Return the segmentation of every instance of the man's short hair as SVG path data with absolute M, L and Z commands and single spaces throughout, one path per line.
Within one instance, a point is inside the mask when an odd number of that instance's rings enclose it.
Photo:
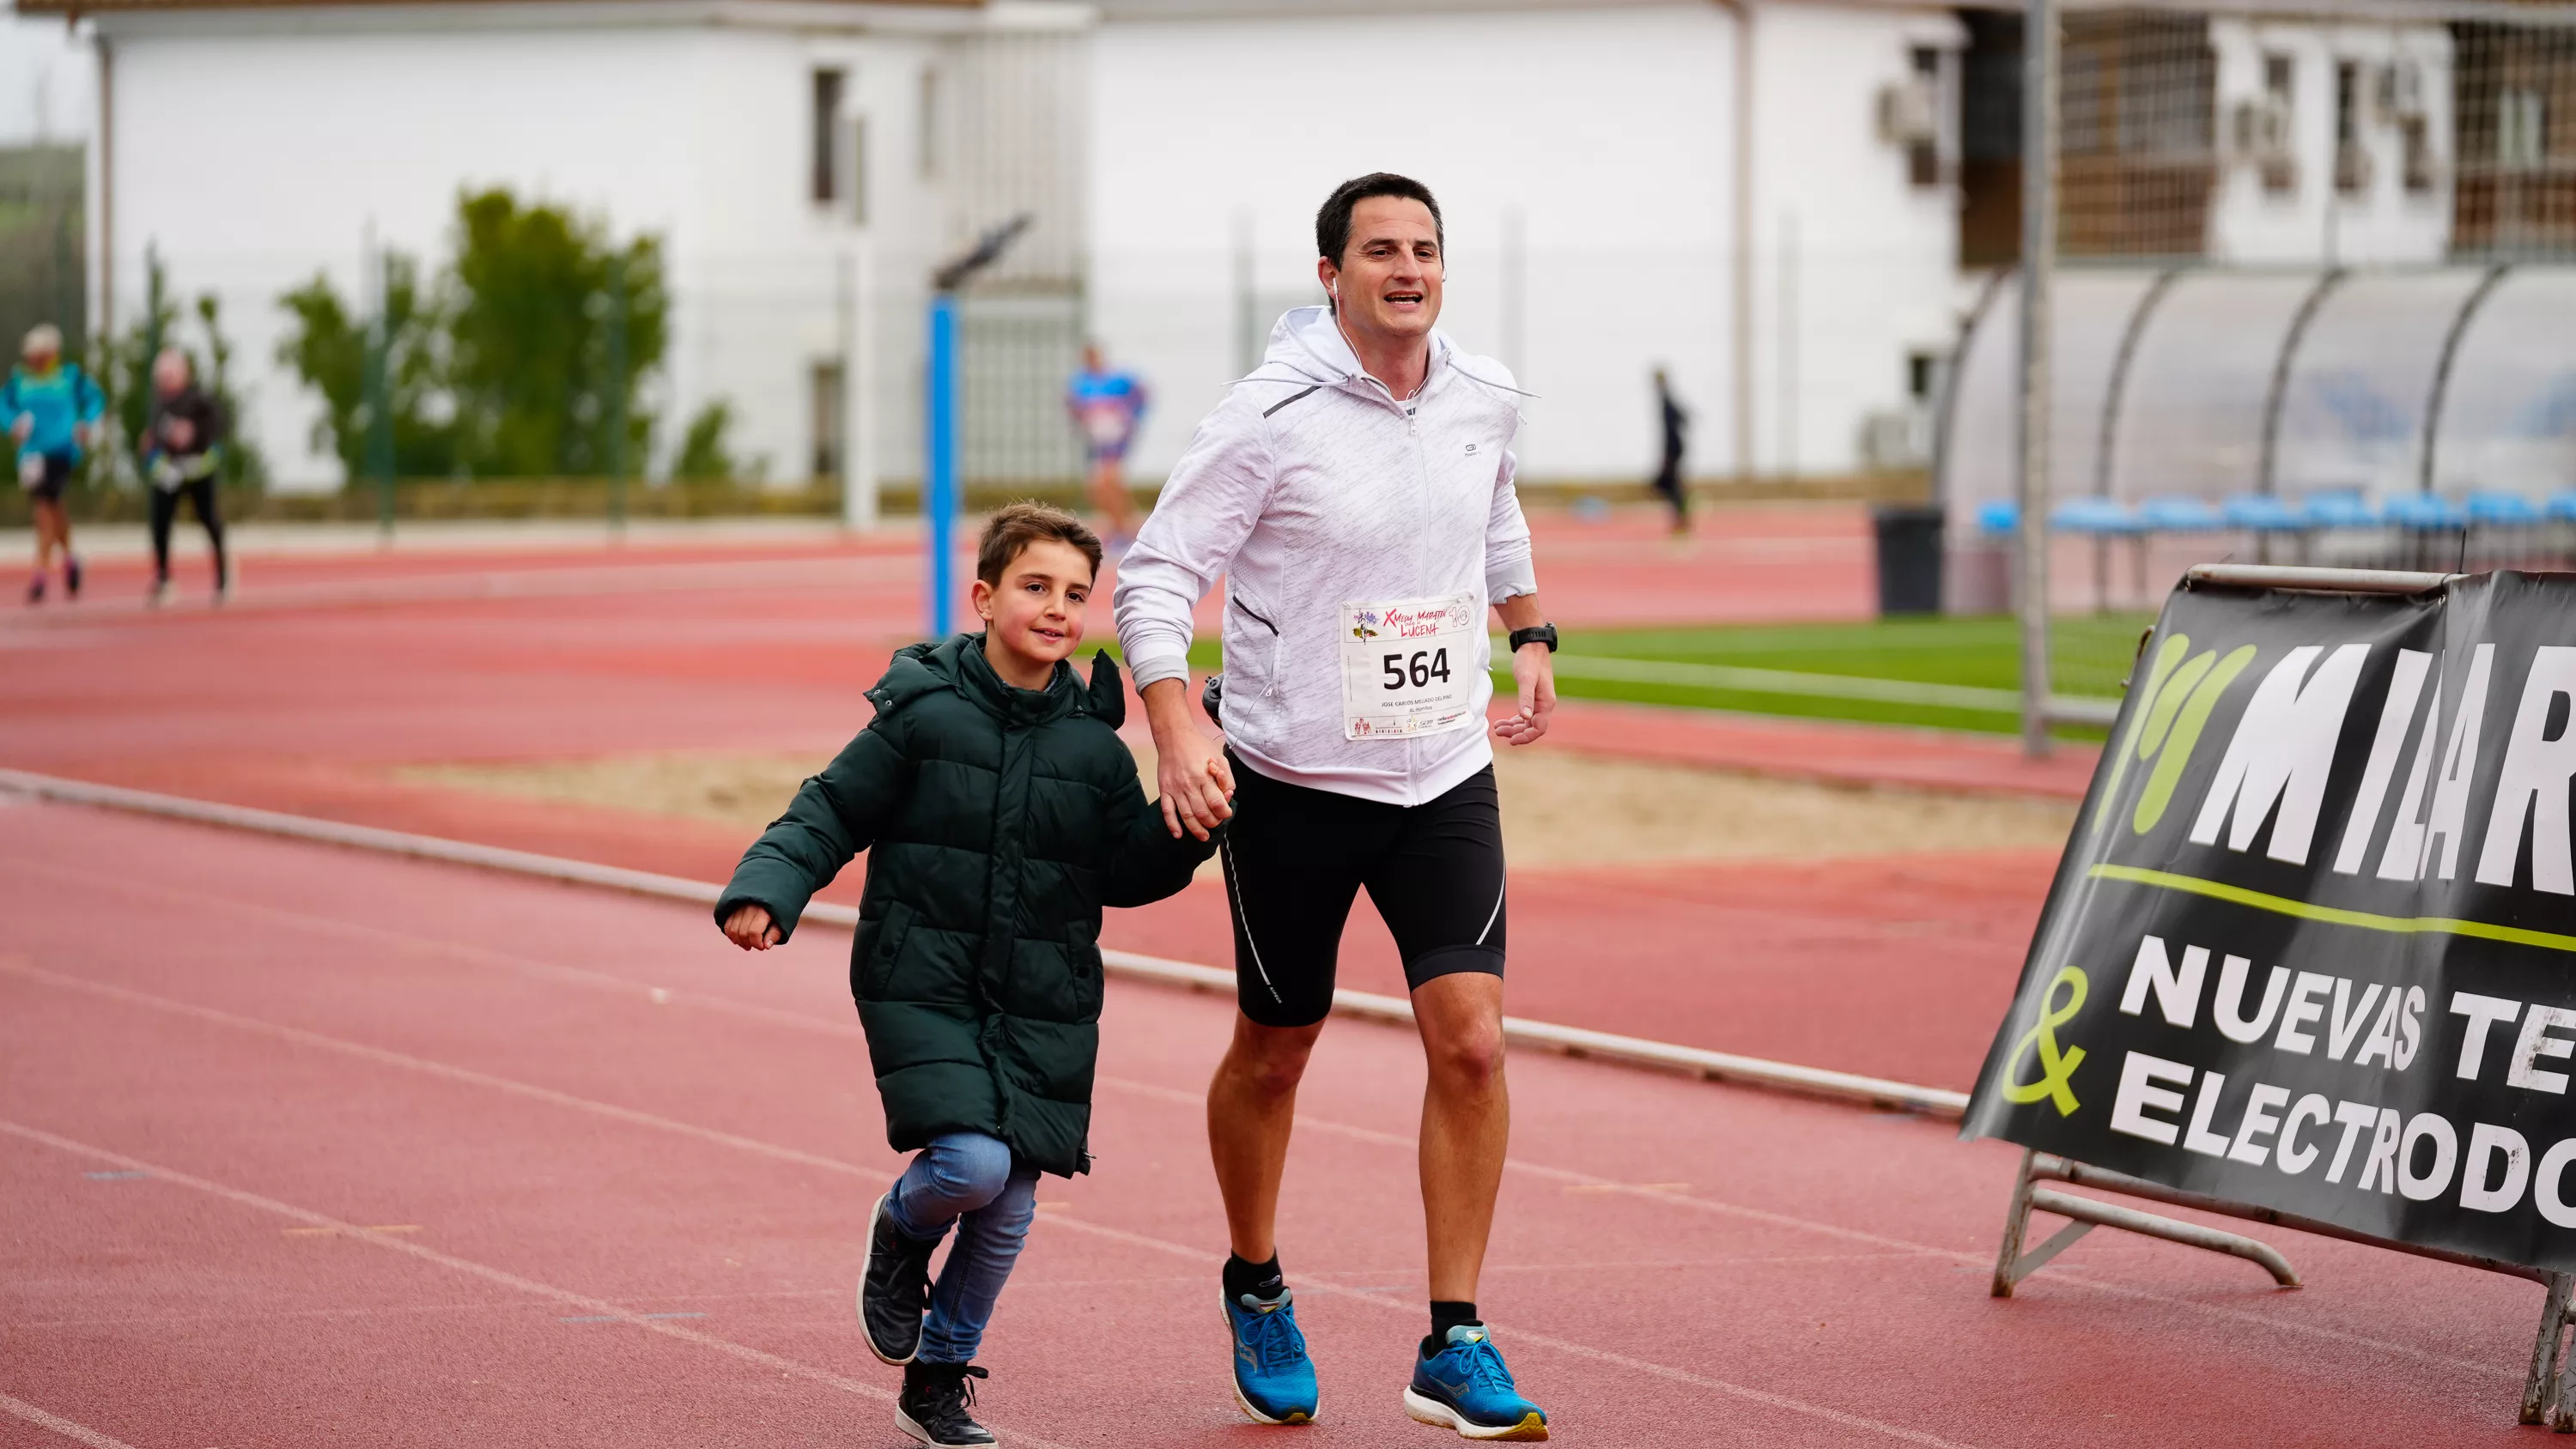
M 1429 189 L 1418 181 L 1395 173 L 1376 172 L 1342 182 L 1328 197 L 1316 217 L 1316 238 L 1320 256 L 1339 267 L 1350 240 L 1353 213 L 1360 200 L 1390 196 L 1420 201 L 1429 211 L 1435 224 L 1435 236 L 1445 250 L 1445 232 L 1438 203 Z
M 1063 510 L 1035 501 L 1020 501 L 1005 506 L 993 515 L 982 534 L 977 559 L 977 577 L 988 585 L 999 587 L 1007 568 L 1025 548 L 1039 541 L 1057 541 L 1071 546 L 1085 555 L 1096 578 L 1103 562 L 1103 547 L 1097 535 L 1078 519 Z

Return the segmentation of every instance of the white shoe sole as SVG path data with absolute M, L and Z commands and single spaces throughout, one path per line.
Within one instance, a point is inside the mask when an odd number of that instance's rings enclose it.
M 865 1306 L 865 1291 L 872 1264 L 877 1222 L 891 1193 L 881 1197 L 872 1209 L 865 1238 L 866 1248 L 854 1297 L 854 1310 L 862 1330 L 862 1336 L 873 1356 L 890 1366 L 903 1366 L 913 1361 L 918 1355 L 918 1336 L 912 1352 L 898 1358 L 889 1356 L 880 1350 L 868 1327 Z M 898 1417 L 910 1432 L 919 1433 L 918 1429 L 899 1410 Z M 922 1442 L 931 1443 L 929 1439 L 923 1438 Z
M 948 1449 L 899 1407 L 896 1414 L 896 1423 L 901 1430 L 921 1444 L 936 1449 Z M 980 1444 L 993 1444 L 994 1440 L 984 1440 Z
M 1403 1393 L 1403 1407 L 1410 1418 L 1427 1425 L 1453 1430 L 1464 1438 L 1483 1441 L 1535 1442 L 1548 1440 L 1548 1428 L 1543 1418 L 1534 1413 L 1511 1425 L 1489 1426 L 1473 1424 L 1447 1405 L 1427 1397 L 1408 1387 Z

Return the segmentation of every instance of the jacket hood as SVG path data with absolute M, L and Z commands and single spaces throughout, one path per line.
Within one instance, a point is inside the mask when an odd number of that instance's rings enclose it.
M 1124 688 L 1118 669 L 1104 652 L 1098 652 L 1087 687 L 1068 661 L 1059 661 L 1045 691 L 1022 690 L 1003 682 L 993 670 L 984 653 L 985 635 L 978 631 L 909 645 L 897 652 L 884 675 L 865 695 L 881 715 L 894 712 L 927 694 L 950 690 L 959 692 L 1004 722 L 1036 726 L 1069 716 L 1090 715 L 1116 729 L 1124 722 Z
M 1383 397 L 1383 389 L 1372 389 L 1359 361 L 1328 307 L 1318 305 L 1291 309 L 1275 323 L 1266 347 L 1263 367 L 1254 375 L 1273 374 L 1280 381 L 1292 377 L 1317 385 L 1356 389 Z M 1430 361 L 1424 387 L 1426 393 L 1449 372 L 1514 396 L 1536 396 L 1466 365 L 1468 357 L 1447 334 L 1435 327 L 1429 335 Z

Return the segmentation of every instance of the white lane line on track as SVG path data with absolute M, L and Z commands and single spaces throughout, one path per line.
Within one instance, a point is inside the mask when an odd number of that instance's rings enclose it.
M 73 780 L 0 768 L 0 787 L 59 801 L 589 886 L 709 906 L 722 894 L 720 885 L 589 862 Z M 1504 1040 L 1511 1045 L 1671 1070 L 1715 1080 L 1903 1108 L 1956 1120 L 1963 1116 L 1969 1097 L 1961 1092 L 1508 1016 L 1503 1019 Z M 1232 971 L 1109 949 L 1101 954 L 1109 974 L 1232 994 L 1236 986 Z M 1413 1026 L 1409 1000 L 1341 988 L 1332 993 L 1332 1014 Z M 856 928 L 855 909 L 818 902 L 806 908 L 804 922 Z
M 13 857 L 14 869 L 321 930 L 340 932 L 427 954 L 444 954 L 524 971 L 533 976 L 624 993 L 645 993 L 651 989 L 621 977 L 349 922 Z M 1551 1165 L 1507 1157 L 1505 1169 L 1562 1184 L 1818 1235 L 1912 1255 L 1927 1255 L 1975 1267 L 1991 1267 L 1990 1257 L 1689 1194 L 1646 1190 L 1635 1185 Z M 2119 1298 L 2400 1356 L 2433 1365 L 2500 1378 L 2510 1373 L 2493 1363 L 2460 1359 L 2362 1334 L 2297 1322 L 2092 1278 L 2069 1265 L 2049 1281 Z M 695 993 L 672 993 L 673 1000 L 751 1019 L 862 1041 L 859 1029 L 789 1011 Z M 1419 1150 L 1414 1137 L 1298 1114 L 1297 1127 L 1409 1153 Z M 1102 1074 L 1097 1084 L 1189 1107 L 1204 1107 L 1204 1095 Z M 67 985 L 87 986 L 73 978 L 62 978 Z M 0 972 L 11 967 L 0 957 Z
M 429 954 L 445 954 L 523 970 L 535 976 L 630 993 L 650 990 L 624 978 L 455 943 L 447 943 L 344 921 L 16 858 L 12 868 L 308 927 L 342 932 Z M 1972 1266 L 1991 1266 L 1989 1257 L 1688 1194 L 1650 1190 L 1569 1169 L 1510 1157 L 1505 1169 L 1616 1195 L 1828 1237 L 1907 1254 L 1928 1255 Z M 2404 1357 L 2432 1365 L 2498 1378 L 2509 1372 L 2492 1363 L 2460 1359 L 2361 1334 L 2297 1322 L 2091 1278 L 2071 1265 L 2049 1281 L 2110 1296 Z M 858 1029 L 792 1012 L 693 993 L 673 993 L 673 1000 L 800 1029 L 864 1040 Z M 1298 1114 L 1297 1127 L 1410 1153 L 1417 1151 L 1416 1139 L 1376 1129 Z M 1100 1085 L 1193 1107 L 1204 1106 L 1202 1095 L 1106 1075 L 1095 1078 Z
M 13 1121 L 0 1118 L 0 1131 L 68 1153 L 151 1173 L 156 1179 L 315 1227 L 323 1227 L 382 1248 L 560 1304 L 580 1308 L 588 1314 L 675 1339 L 816 1384 L 884 1402 L 894 1402 L 896 1394 L 881 1387 L 679 1325 L 674 1322 L 389 1235 L 369 1231 L 318 1212 Z M 1006 1443 L 1028 1444 L 1034 1449 L 1068 1449 L 1025 1432 L 996 1430 Z
M 67 627 L 83 620 L 117 620 L 144 617 L 207 617 L 325 607 L 506 600 L 534 600 L 752 589 L 763 591 L 842 588 L 861 584 L 906 582 L 922 574 L 918 559 L 909 555 L 862 554 L 835 558 L 745 560 L 468 571 L 438 571 L 370 579 L 327 580 L 252 589 L 219 606 L 193 600 L 155 607 L 142 599 L 95 599 L 74 610 L 24 617 L 19 627 L 41 630 Z
M 2018 712 L 2022 699 L 2017 691 L 1875 677 L 1585 654 L 1558 654 L 1553 667 L 1558 677 L 1653 684 L 1776 696 L 1847 699 L 1883 703 L 1925 705 L 1978 712 L 2007 714 Z
M 0 975 L 12 975 L 362 1057 L 676 1133 L 775 1158 L 886 1184 L 893 1173 L 537 1086 L 126 988 L 55 973 L 0 957 Z M 1505 1168 L 1558 1182 L 1599 1186 L 1604 1193 L 1975 1267 L 1991 1267 L 1991 1257 L 1703 1197 L 1646 1188 L 1569 1169 L 1508 1158 Z M 2484 1361 L 2459 1359 L 2384 1339 L 2211 1304 L 2068 1273 L 2050 1279 L 2056 1284 L 2276 1332 L 2285 1332 L 2490 1377 L 2507 1377 L 2519 1372 Z M 1076 1218 L 1049 1213 L 1039 1220 L 1112 1241 L 1205 1263 L 1220 1263 L 1222 1255 Z M 1297 1126 L 1414 1154 L 1418 1142 L 1400 1134 L 1300 1115 Z M 1104 1076 L 1098 1082 L 1154 1098 L 1203 1108 L 1202 1095 Z M 1419 1306 L 1355 1294 L 1380 1305 L 1412 1312 Z M 1317 1290 L 1347 1295 L 1352 1291 L 1318 1282 Z
M 892 1173 L 396 1052 L 2 960 L 0 972 L 424 1073 L 508 1092 L 638 1125 L 651 1126 L 710 1142 L 882 1183 L 892 1181 Z M 1601 1349 L 1516 1326 L 1496 1324 L 1513 1338 L 1576 1356 L 1934 1449 L 1973 1449 L 1928 1433 Z M 374 1243 L 412 1252 L 527 1291 L 539 1292 L 656 1331 L 674 1331 L 669 1324 L 607 1303 L 444 1255 L 435 1250 L 181 1174 L 167 1174 L 174 1182 L 284 1211 L 313 1225 L 332 1227 Z M 1040 1222 L 1213 1268 L 1223 1263 L 1223 1254 L 1060 1214 L 1040 1216 Z M 1316 1280 L 1309 1291 L 1356 1300 L 1408 1316 L 1419 1312 L 1419 1304 Z M 0 1120 L 1 1129 L 161 1175 L 161 1168 Z M 760 1352 L 710 1339 L 706 1342 L 744 1356 Z M 837 1383 L 851 1382 L 811 1369 L 808 1374 Z
M 0 1410 L 18 1418 L 95 1449 L 135 1449 L 132 1445 L 8 1395 L 0 1393 Z

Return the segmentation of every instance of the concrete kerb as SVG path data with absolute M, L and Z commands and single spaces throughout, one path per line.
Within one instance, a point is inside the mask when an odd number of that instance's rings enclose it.
M 0 768 L 0 790 L 42 800 L 126 812 L 496 871 L 712 907 L 722 887 L 684 878 L 498 847 Z M 1503 1019 L 1508 1045 L 1614 1063 L 1954 1120 L 1963 1116 L 1968 1098 L 1961 1092 L 1513 1017 Z M 1103 950 L 1104 969 L 1124 979 L 1232 995 L 1237 984 L 1230 970 L 1122 951 Z M 1395 997 L 1340 988 L 1334 995 L 1333 1014 L 1410 1027 L 1414 1020 L 1409 1001 Z M 817 902 L 806 910 L 803 920 L 854 930 L 859 914 L 851 907 Z

